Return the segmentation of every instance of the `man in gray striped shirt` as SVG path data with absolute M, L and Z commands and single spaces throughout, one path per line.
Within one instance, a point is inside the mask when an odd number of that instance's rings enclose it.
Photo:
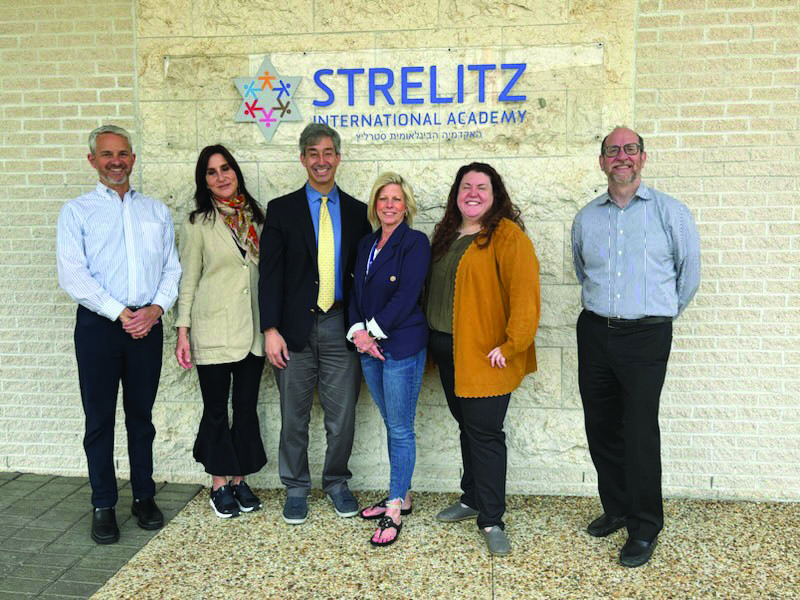
M 590 453 L 598 474 L 598 487 L 604 513 L 587 527 L 594 537 L 604 537 L 625 526 L 629 537 L 620 553 L 620 563 L 631 568 L 648 562 L 663 524 L 658 408 L 672 342 L 672 321 L 685 309 L 698 289 L 700 278 L 700 241 L 690 210 L 679 201 L 641 183 L 641 172 L 647 159 L 642 138 L 629 128 L 617 127 L 602 141 L 599 162 L 608 179 L 608 190 L 579 211 L 572 226 L 572 248 L 575 271 L 582 288 L 582 312 L 577 323 L 579 381 Z
M 111 125 L 95 129 L 89 136 L 89 163 L 97 170 L 100 180 L 94 190 L 65 204 L 60 213 L 57 228 L 57 260 L 59 284 L 79 304 L 74 336 L 81 394 L 86 420 L 84 442 L 94 507 L 91 534 L 96 543 L 109 544 L 120 539 L 114 510 L 118 499 L 113 457 L 115 416 L 118 387 L 122 381 L 133 499 L 131 510 L 141 528 L 152 530 L 163 526 L 163 517 L 154 500 L 152 445 L 155 433 L 151 415 L 160 377 L 163 335 L 161 316 L 176 300 L 181 270 L 174 242 L 174 229 L 168 208 L 159 201 L 145 196 L 131 189 L 129 179 L 135 160 L 128 131 Z

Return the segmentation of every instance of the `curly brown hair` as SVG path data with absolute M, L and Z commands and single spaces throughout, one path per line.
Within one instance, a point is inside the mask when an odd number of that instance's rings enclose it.
M 437 261 L 444 255 L 455 238 L 462 221 L 462 217 L 457 202 L 458 194 L 462 179 L 469 172 L 483 173 L 489 177 L 492 189 L 493 199 L 492 205 L 482 219 L 482 228 L 476 240 L 477 246 L 484 249 L 490 242 L 493 234 L 501 219 L 506 218 L 516 223 L 524 232 L 525 228 L 519 209 L 511 200 L 501 177 L 493 167 L 486 163 L 474 162 L 460 168 L 451 187 L 444 215 L 434 229 L 431 247 L 432 261 Z

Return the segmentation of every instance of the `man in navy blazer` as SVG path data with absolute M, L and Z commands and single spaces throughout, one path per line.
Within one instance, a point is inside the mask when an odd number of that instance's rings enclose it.
M 300 138 L 300 160 L 308 173 L 308 181 L 301 189 L 269 202 L 261 238 L 259 297 L 261 327 L 264 331 L 266 356 L 273 367 L 279 391 L 282 420 L 279 455 L 279 475 L 288 492 L 282 518 L 289 524 L 301 524 L 307 519 L 307 498 L 311 485 L 308 461 L 308 427 L 315 383 L 323 411 L 328 444 L 322 474 L 322 488 L 330 497 L 339 516 L 352 517 L 359 508 L 347 485 L 351 475 L 348 466 L 353 440 L 356 402 L 360 387 L 361 372 L 358 357 L 346 341 L 346 317 L 358 241 L 371 230 L 366 214 L 366 205 L 336 187 L 335 174 L 341 159 L 340 135 L 325 124 L 311 123 L 302 132 Z M 326 202 L 333 234 L 335 277 L 335 298 L 332 306 L 323 311 L 317 304 L 321 278 L 318 266 L 318 244 L 323 198 Z

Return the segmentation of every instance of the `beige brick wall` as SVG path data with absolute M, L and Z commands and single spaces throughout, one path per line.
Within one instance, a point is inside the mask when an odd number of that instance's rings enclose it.
M 413 182 L 422 208 L 418 226 L 429 232 L 440 215 L 443 198 L 458 165 L 474 158 L 496 163 L 523 212 L 542 264 L 543 316 L 537 343 L 541 369 L 515 393 L 506 423 L 510 447 L 509 490 L 517 493 L 595 494 L 595 476 L 587 452 L 577 385 L 574 325 L 580 302 L 569 258 L 568 233 L 573 213 L 603 188 L 604 177 L 596 167 L 597 141 L 616 123 L 634 124 L 648 146 L 647 181 L 687 202 L 697 218 L 704 246 L 703 284 L 695 303 L 678 323 L 662 409 L 665 493 L 698 497 L 800 499 L 800 324 L 800 209 L 797 202 L 800 153 L 797 2 L 688 2 L 681 0 L 602 2 L 383 1 L 369 5 L 342 0 L 326 3 L 250 0 L 247 9 L 225 9 L 211 0 L 119 1 L 33 0 L 22 8 L 10 0 L 0 0 L 0 197 L 3 219 L 0 241 L 0 469 L 83 474 L 82 417 L 72 345 L 74 306 L 55 284 L 54 229 L 59 205 L 92 186 L 96 177 L 86 161 L 85 134 L 100 122 L 116 122 L 136 132 L 138 161 L 135 186 L 166 201 L 179 224 L 191 207 L 193 161 L 204 144 L 226 142 L 241 162 L 249 186 L 262 202 L 302 184 L 304 174 L 297 160 L 296 139 L 302 124 L 283 124 L 269 145 L 252 126 L 232 123 L 238 100 L 232 77 L 251 75 L 266 53 L 304 77 L 302 51 L 314 53 L 316 63 L 359 59 L 395 64 L 416 54 L 447 65 L 446 48 L 456 57 L 521 53 L 536 72 L 525 89 L 539 106 L 524 129 L 487 132 L 481 143 L 374 144 L 358 141 L 347 131 L 339 179 L 344 189 L 364 198 L 375 175 L 386 167 L 401 171 Z M 172 358 L 173 336 L 166 337 L 161 389 L 155 410 L 157 479 L 204 482 L 206 476 L 190 455 L 201 407 L 195 373 L 182 373 Z M 420 489 L 457 489 L 459 460 L 455 428 L 434 375 L 425 378 L 417 419 L 418 463 L 414 486 Z M 356 445 L 351 465 L 356 488 L 385 488 L 387 473 L 382 426 L 365 388 L 358 409 Z M 271 463 L 253 482 L 275 487 L 279 412 L 272 374 L 266 373 L 259 416 Z M 325 442 L 320 410 L 314 408 L 311 459 L 318 474 Z M 121 476 L 128 472 L 121 413 L 118 417 L 117 462 Z M 314 113 L 307 96 L 297 98 L 304 116 Z
M 86 159 L 88 131 L 108 120 L 136 131 L 134 80 L 134 10 L 130 1 L 0 0 L 0 216 L 0 429 L 0 469 L 75 474 L 86 473 L 81 447 L 83 422 L 72 341 L 75 305 L 57 286 L 55 263 L 55 225 L 62 202 L 88 190 L 97 180 Z
M 705 493 L 718 497 L 745 496 L 800 497 L 800 353 L 800 95 L 800 13 L 797 2 L 754 1 L 693 3 L 641 1 L 637 32 L 636 125 L 650 147 L 647 172 L 657 186 L 687 201 L 697 218 L 703 245 L 703 282 L 694 306 L 678 324 L 662 411 L 665 483 L 676 493 Z

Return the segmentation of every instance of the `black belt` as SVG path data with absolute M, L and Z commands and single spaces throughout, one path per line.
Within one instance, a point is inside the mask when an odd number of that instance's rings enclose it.
M 134 312 L 139 310 L 143 308 L 151 306 L 151 303 L 149 303 L 144 305 L 138 306 L 128 306 L 127 308 L 132 311 Z
M 319 306 L 316 306 L 311 309 L 312 312 L 319 314 L 325 314 L 329 313 L 333 311 L 342 309 L 343 305 L 341 301 L 335 301 L 327 311 L 322 310 Z
M 626 319 L 607 317 L 602 316 L 585 309 L 585 314 L 593 320 L 606 324 L 608 328 L 616 329 L 619 328 L 628 328 L 672 322 L 673 318 L 664 316 L 650 316 L 637 319 Z

